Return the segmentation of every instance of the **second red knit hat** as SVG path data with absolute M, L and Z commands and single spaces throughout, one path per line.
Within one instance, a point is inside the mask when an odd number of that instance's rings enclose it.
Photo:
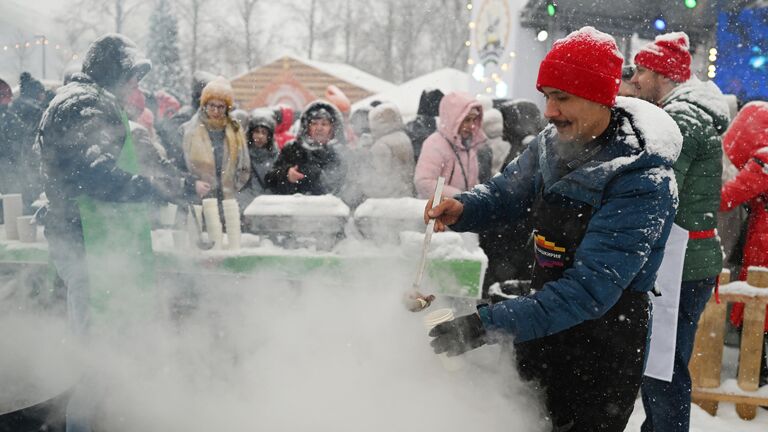
M 654 41 L 647 44 L 635 55 L 634 62 L 637 65 L 649 69 L 662 75 L 676 82 L 685 82 L 690 78 L 691 74 L 690 68 L 691 64 L 691 56 L 689 52 L 689 40 L 687 35 L 683 32 L 673 32 L 657 36 Z

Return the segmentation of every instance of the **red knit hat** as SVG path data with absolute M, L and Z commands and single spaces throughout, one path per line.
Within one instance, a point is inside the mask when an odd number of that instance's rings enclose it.
M 570 34 L 564 38 L 556 41 L 541 63 L 536 86 L 539 91 L 544 87 L 552 87 L 594 102 L 608 106 L 613 106 L 616 98 L 621 80 L 623 57 L 619 51 L 613 37 L 588 26 Z
M 690 78 L 691 74 L 690 68 L 691 62 L 691 56 L 689 52 L 689 37 L 683 32 L 673 32 L 657 36 L 653 42 L 647 44 L 635 55 L 634 62 L 635 64 L 658 73 L 676 82 L 685 82 Z

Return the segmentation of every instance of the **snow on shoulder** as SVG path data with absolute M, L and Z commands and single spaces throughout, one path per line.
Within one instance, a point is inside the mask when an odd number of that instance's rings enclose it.
M 625 110 L 632 116 L 634 125 L 642 134 L 645 139 L 646 147 L 646 152 L 659 155 L 670 162 L 676 161 L 682 149 L 683 138 L 677 124 L 664 110 L 650 103 L 638 98 L 631 98 L 618 96 L 616 102 L 616 106 Z
M 262 195 L 254 199 L 247 207 L 244 212 L 244 216 L 329 216 L 348 217 L 350 212 L 349 207 L 340 199 L 332 195 L 311 196 L 298 194 L 292 195 Z

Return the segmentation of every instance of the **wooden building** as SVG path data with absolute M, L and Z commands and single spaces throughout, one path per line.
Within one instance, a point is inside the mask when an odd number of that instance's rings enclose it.
M 231 82 L 235 95 L 235 101 L 238 106 L 247 110 L 264 106 L 282 105 L 297 109 L 301 109 L 312 101 L 323 97 L 329 85 L 336 85 L 354 103 L 368 96 L 393 89 L 396 85 L 345 64 L 312 61 L 292 56 L 285 56 L 274 61 L 233 78 Z

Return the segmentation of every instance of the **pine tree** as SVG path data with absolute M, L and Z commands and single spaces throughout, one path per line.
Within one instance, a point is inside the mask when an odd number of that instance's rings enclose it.
M 150 18 L 150 24 L 147 49 L 147 54 L 152 63 L 152 70 L 142 82 L 143 86 L 153 91 L 161 89 L 171 92 L 174 96 L 181 98 L 185 96 L 183 81 L 183 75 L 178 44 L 178 22 L 167 0 L 156 0 L 154 9 Z

